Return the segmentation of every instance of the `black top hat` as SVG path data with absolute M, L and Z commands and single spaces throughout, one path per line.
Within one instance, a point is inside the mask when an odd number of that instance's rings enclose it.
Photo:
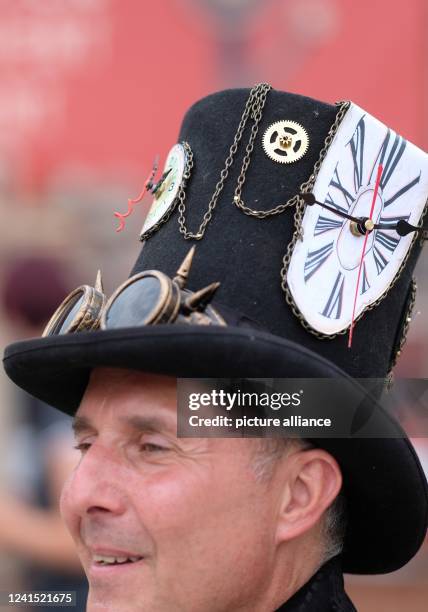
M 398 253 L 401 259 L 393 276 L 358 316 L 351 350 L 347 346 L 347 322 L 334 334 L 311 318 L 310 305 L 300 301 L 299 287 L 292 289 L 288 280 L 294 252 L 306 245 L 308 251 L 301 267 L 303 290 L 325 270 L 334 254 L 322 250 L 331 242 L 338 246 L 339 234 L 350 240 L 352 221 L 319 208 L 312 221 L 303 201 L 296 196 L 304 190 L 339 211 L 363 217 L 364 186 L 369 185 L 374 196 L 376 171 L 367 172 L 365 183 L 361 176 L 365 168 L 362 141 L 370 144 L 370 126 L 360 113 L 346 143 L 354 175 L 354 192 L 342 185 L 336 162 L 326 193 L 318 179 L 331 160 L 327 155 L 340 145 L 340 127 L 354 109 L 347 104 L 333 106 L 312 99 L 265 88 L 251 95 L 248 89 L 228 90 L 206 97 L 192 106 L 185 116 L 178 139 L 188 162 L 193 154 L 193 168 L 185 167 L 187 182 L 168 209 L 152 225 L 132 273 L 157 269 L 172 278 L 195 240 L 184 239 L 184 231 L 197 233 L 224 166 L 248 101 L 253 102 L 227 176 L 195 252 L 186 287 L 195 291 L 216 280 L 221 283 L 211 304 L 231 323 L 227 326 L 172 324 L 101 330 L 34 339 L 7 346 L 3 365 L 13 381 L 30 393 L 71 415 L 77 409 L 92 369 L 98 366 L 112 366 L 187 377 L 245 377 L 386 378 L 402 342 L 413 291 L 412 273 L 421 248 L 419 232 L 414 232 L 398 246 L 397 232 L 380 252 L 383 260 Z M 428 499 L 426 480 L 413 448 L 397 424 L 396 439 L 321 439 L 317 442 L 336 457 L 342 468 L 349 511 L 349 519 L 344 552 L 345 570 L 356 573 L 381 573 L 396 570 L 416 554 L 426 534 Z M 388 193 L 385 177 L 406 162 L 402 139 L 385 130 L 375 160 L 385 168 L 379 188 L 385 203 L 398 193 L 400 186 Z M 334 269 L 321 282 L 340 279 L 335 294 L 332 282 L 322 299 L 330 308 L 316 307 L 333 326 L 338 324 L 349 289 Z M 235 191 L 251 133 L 255 139 L 241 191 Z M 415 226 L 422 222 L 427 192 L 413 216 L 399 208 L 402 220 Z M 378 223 L 396 223 L 391 201 L 388 214 L 366 215 Z M 364 229 L 353 226 L 353 240 L 365 240 Z M 377 270 L 375 242 L 371 242 L 371 270 Z M 289 202 L 274 214 L 265 216 L 263 212 Z M 426 188 L 426 179 L 415 181 L 415 189 Z M 329 242 L 318 243 L 318 237 L 333 236 Z M 174 169 L 174 181 L 180 180 L 180 169 Z M 361 278 L 373 288 L 376 279 Z M 309 217 L 299 225 L 307 211 Z M 248 209 L 260 211 L 255 216 Z

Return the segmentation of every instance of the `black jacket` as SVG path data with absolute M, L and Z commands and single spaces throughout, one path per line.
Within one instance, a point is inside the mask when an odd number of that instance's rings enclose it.
M 320 568 L 316 574 L 284 604 L 276 612 L 357 612 L 344 590 L 344 584 L 342 572 L 340 556 L 333 558 Z

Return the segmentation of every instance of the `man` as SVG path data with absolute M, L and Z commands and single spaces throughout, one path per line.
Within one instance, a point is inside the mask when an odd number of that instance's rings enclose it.
M 425 536 L 428 504 L 427 485 L 419 461 L 404 432 L 353 377 L 386 379 L 403 347 L 414 300 L 413 268 L 421 249 L 420 227 L 425 217 L 428 186 L 428 156 L 356 106 L 347 102 L 335 107 L 295 95 L 274 91 L 264 83 L 251 90 L 232 90 L 211 95 L 189 109 L 160 179 L 145 182 L 155 199 L 140 236 L 146 242 L 130 278 L 106 301 L 99 276 L 94 287 L 83 286 L 71 294 L 52 317 L 43 338 L 18 343 L 7 348 L 4 363 L 8 374 L 20 387 L 75 417 L 75 428 L 82 459 L 63 491 L 62 512 L 77 545 L 90 585 L 88 610 L 248 612 L 354 610 L 343 590 L 342 572 L 383 573 L 399 569 L 415 555 Z M 175 377 L 279 378 L 338 379 L 349 386 L 340 403 L 341 413 L 353 425 L 347 438 L 323 438 L 300 441 L 255 439 L 177 438 Z M 374 412 L 385 439 L 358 436 L 361 417 Z M 360 413 L 349 400 L 354 391 L 365 402 Z M 197 251 L 189 250 L 189 242 L 197 241 Z M 122 228 L 127 214 L 118 213 Z
M 61 505 L 63 516 L 73 536 L 89 582 L 88 610 L 215 611 L 260 611 L 275 610 L 307 582 L 325 561 L 328 547 L 325 514 L 341 487 L 342 477 L 336 460 L 324 450 L 306 447 L 295 441 L 280 452 L 274 447 L 283 442 L 271 440 L 272 450 L 263 439 L 176 438 L 176 385 L 173 378 L 116 369 L 96 369 L 75 419 L 75 430 L 82 459 L 64 488 Z M 338 592 L 342 581 L 336 576 Z M 344 595 L 334 594 L 341 601 Z

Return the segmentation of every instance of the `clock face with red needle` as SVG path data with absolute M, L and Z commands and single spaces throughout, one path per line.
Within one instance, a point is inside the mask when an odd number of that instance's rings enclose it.
M 307 206 L 302 222 L 303 239 L 296 242 L 287 272 L 287 286 L 293 301 L 305 320 L 314 331 L 330 336 L 347 330 L 365 311 L 386 294 L 398 276 L 418 232 L 412 232 L 403 236 L 396 232 L 397 223 L 402 220 L 415 226 L 420 225 L 428 197 L 428 155 L 352 102 L 326 154 L 315 182 L 313 194 L 317 201 L 327 205 L 329 209 L 316 205 Z M 354 222 L 332 211 L 356 218 L 368 219 L 382 228 L 359 231 Z

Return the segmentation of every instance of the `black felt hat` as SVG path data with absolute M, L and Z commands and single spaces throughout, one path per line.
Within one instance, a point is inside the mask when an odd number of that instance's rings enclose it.
M 187 286 L 194 291 L 216 280 L 221 283 L 212 303 L 234 323 L 226 327 L 186 325 L 164 325 L 86 332 L 23 341 L 7 347 L 4 359 L 5 370 L 15 383 L 33 395 L 71 415 L 78 408 L 92 368 L 104 366 L 127 368 L 182 377 L 386 378 L 403 334 L 412 287 L 412 273 L 421 247 L 415 240 L 404 268 L 384 299 L 358 322 L 352 349 L 348 349 L 345 334 L 325 341 L 308 332 L 285 299 L 280 280 L 280 272 L 285 251 L 294 231 L 292 207 L 279 215 L 261 219 L 243 214 L 232 202 L 249 132 L 248 126 L 204 237 L 198 242 Z M 317 442 L 336 457 L 343 471 L 349 518 L 344 552 L 345 570 L 354 573 L 383 573 L 398 569 L 416 554 L 426 535 L 428 498 L 426 481 L 415 451 L 397 424 L 397 437 L 388 439 L 321 439 Z M 309 98 L 273 90 L 268 94 L 242 195 L 246 205 L 254 209 L 269 209 L 295 195 L 312 173 L 339 108 Z M 195 163 L 186 188 L 187 226 L 194 231 L 198 228 L 222 170 L 249 95 L 249 89 L 222 91 L 203 99 L 190 108 L 183 121 L 178 140 L 189 142 Z M 160 270 L 172 278 L 189 249 L 189 242 L 179 233 L 176 210 L 145 243 L 131 274 L 146 270 Z M 273 163 L 262 148 L 262 135 L 270 125 L 285 118 L 305 126 L 311 145 L 300 161 L 294 164 Z

